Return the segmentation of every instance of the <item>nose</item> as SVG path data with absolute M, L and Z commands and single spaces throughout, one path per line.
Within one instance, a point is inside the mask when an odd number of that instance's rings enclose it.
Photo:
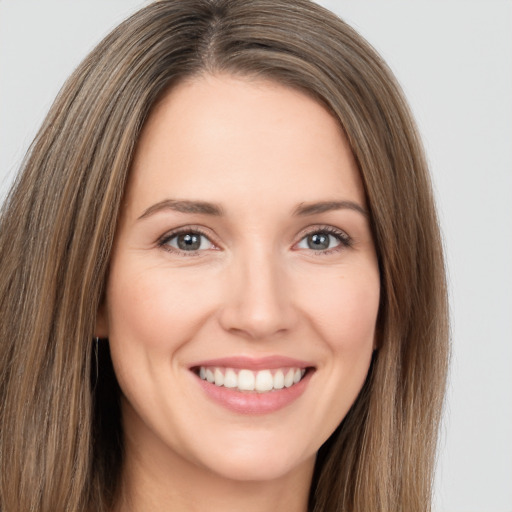
M 247 257 L 240 257 L 239 262 L 234 262 L 229 270 L 225 285 L 225 300 L 220 312 L 220 321 L 222 328 L 230 332 L 251 340 L 260 340 L 270 338 L 290 331 L 296 324 L 298 317 L 297 312 L 294 306 L 290 281 L 282 263 L 270 253 L 265 251 L 259 251 Z

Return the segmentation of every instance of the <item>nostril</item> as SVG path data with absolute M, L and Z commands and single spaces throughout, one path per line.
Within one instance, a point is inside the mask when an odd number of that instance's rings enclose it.
M 221 327 L 232 334 L 250 339 L 260 340 L 287 332 L 294 326 L 297 317 L 293 304 L 293 299 L 288 295 L 289 287 L 286 282 L 286 273 L 279 267 L 274 260 L 268 261 L 274 255 L 264 254 L 258 247 L 253 247 L 252 254 L 244 253 L 245 259 L 238 264 L 234 264 L 225 289 L 225 300 L 219 313 Z
M 246 305 L 225 307 L 221 317 L 221 324 L 223 328 L 231 334 L 253 340 L 262 340 L 282 335 L 290 331 L 294 323 L 291 314 L 284 311 L 284 308 L 277 308 L 273 311 L 269 309 L 266 310 L 259 307 L 252 309 Z M 267 304 L 264 308 L 270 308 Z

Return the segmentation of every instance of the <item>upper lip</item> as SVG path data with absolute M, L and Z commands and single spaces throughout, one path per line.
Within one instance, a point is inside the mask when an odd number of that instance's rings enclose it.
M 218 367 L 242 369 L 247 369 L 256 371 L 266 369 L 276 369 L 285 367 L 304 368 L 313 367 L 314 365 L 306 361 L 279 355 L 272 355 L 263 357 L 237 356 L 219 358 L 200 361 L 190 365 L 191 369 L 199 367 Z

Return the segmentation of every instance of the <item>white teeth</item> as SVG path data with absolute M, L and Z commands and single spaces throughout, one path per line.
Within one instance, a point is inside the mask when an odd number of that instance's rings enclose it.
M 277 389 L 282 389 L 284 386 L 284 374 L 282 370 L 279 370 L 275 373 L 274 378 L 274 388 Z
M 227 369 L 225 374 L 224 377 L 224 386 L 228 388 L 234 388 L 238 387 L 238 379 L 236 373 L 231 369 Z
M 256 375 L 256 380 L 255 387 L 256 391 L 261 392 L 269 391 L 273 388 L 274 384 L 272 374 L 268 369 L 263 371 L 259 371 Z
M 289 369 L 284 378 L 284 386 L 287 387 L 287 388 L 293 386 L 294 376 L 295 373 L 293 369 Z
M 240 370 L 238 376 L 238 388 L 243 391 L 250 391 L 254 390 L 255 386 L 255 377 L 253 372 L 249 370 Z
M 283 368 L 276 371 L 267 369 L 258 371 L 253 371 L 246 369 L 241 369 L 237 371 L 231 368 L 216 368 L 200 367 L 198 373 L 200 378 L 214 384 L 219 387 L 223 386 L 227 388 L 236 388 L 241 391 L 254 391 L 261 393 L 288 388 L 299 382 L 305 374 L 306 370 L 302 368 Z
M 216 368 L 214 374 L 215 379 L 214 381 L 216 386 L 222 386 L 224 383 L 224 376 L 222 372 L 221 372 L 219 368 Z

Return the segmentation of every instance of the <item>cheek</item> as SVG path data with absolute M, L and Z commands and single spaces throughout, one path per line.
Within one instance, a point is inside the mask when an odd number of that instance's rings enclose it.
M 302 293 L 308 317 L 322 335 L 321 337 L 328 342 L 332 351 L 340 351 L 357 354 L 360 350 L 369 347 L 374 348 L 376 322 L 380 298 L 380 281 L 378 273 L 374 268 L 359 271 L 341 272 L 337 275 L 325 276 L 324 280 L 317 276 L 314 285 L 305 287 L 311 293 Z
M 163 410 L 159 398 L 158 382 L 167 381 L 178 368 L 178 360 L 174 357 L 195 335 L 211 308 L 209 295 L 197 292 L 197 281 L 185 272 L 174 272 L 163 266 L 148 267 L 138 263 L 137 259 L 120 259 L 112 267 L 107 290 L 108 334 L 112 360 L 117 378 L 123 392 L 130 402 L 151 404 L 154 410 Z
M 346 266 L 338 272 L 316 273 L 316 278 L 305 283 L 301 299 L 303 315 L 307 317 L 308 323 L 314 330 L 314 334 L 311 338 L 322 351 L 322 355 L 317 376 L 322 392 L 315 399 L 315 408 L 320 422 L 318 426 L 319 438 L 324 440 L 328 438 L 344 418 L 356 399 L 367 377 L 375 344 L 375 330 L 380 298 L 380 277 L 374 265 L 355 270 Z
M 201 323 L 201 317 L 208 309 L 209 297 L 197 289 L 197 282 L 182 275 L 173 273 L 164 268 L 145 269 L 138 271 L 137 267 L 128 268 L 119 266 L 113 270 L 109 284 L 107 298 L 109 321 L 109 336 L 113 344 L 122 343 L 126 349 L 129 344 L 160 353 L 166 352 L 190 338 Z M 130 276 L 130 280 L 123 277 Z

